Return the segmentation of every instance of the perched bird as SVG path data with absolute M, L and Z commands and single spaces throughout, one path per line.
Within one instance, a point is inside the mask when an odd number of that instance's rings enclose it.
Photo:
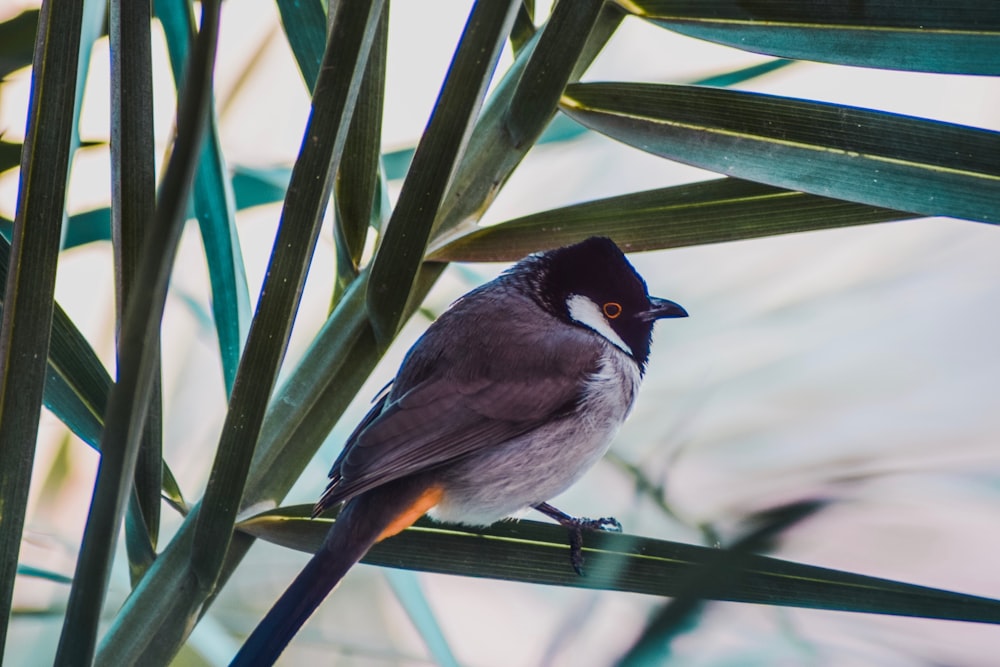
M 490 282 L 461 297 L 433 323 L 408 352 L 395 379 L 350 436 L 330 473 L 330 481 L 313 514 L 344 504 L 322 546 L 243 645 L 232 665 L 271 665 L 298 630 L 345 574 L 375 543 L 406 528 L 425 513 L 442 521 L 482 526 L 536 508 L 575 532 L 574 566 L 579 570 L 579 529 L 618 526 L 613 519 L 574 519 L 546 502 L 566 489 L 600 458 L 631 409 L 649 355 L 653 325 L 658 319 L 688 316 L 680 304 L 650 296 L 644 281 L 612 240 L 596 236 L 575 245 L 530 255 Z

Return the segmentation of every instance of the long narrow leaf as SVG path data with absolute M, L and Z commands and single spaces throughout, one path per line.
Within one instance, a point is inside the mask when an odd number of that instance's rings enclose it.
M 385 577 L 411 622 L 424 640 L 429 652 L 439 667 L 459 667 L 460 664 L 454 655 L 449 644 L 415 573 L 389 569 L 384 572 Z
M 510 39 L 511 46 L 516 56 L 520 51 L 529 41 L 536 31 L 534 23 L 534 16 L 535 10 L 533 0 L 522 0 L 521 5 L 518 9 L 518 12 L 511 30 Z
M 1000 133 L 969 127 L 859 108 L 720 89 L 673 85 L 603 83 L 569 85 L 563 100 L 563 110 L 574 119 L 620 141 L 661 156 L 741 178 L 825 196 L 928 215 L 942 215 L 986 222 L 1000 222 Z
M 749 81 L 787 67 L 796 63 L 796 61 L 787 59 L 775 59 L 769 61 L 732 70 L 690 81 L 683 81 L 692 85 L 720 87 L 728 87 Z
M 43 402 L 46 407 L 82 440 L 99 452 L 103 415 L 112 383 L 112 379 L 89 343 L 62 308 L 56 302 L 54 311 Z M 186 504 L 174 476 L 167 465 L 162 463 L 162 495 L 174 506 L 184 511 Z M 0 237 L 0 283 L 5 282 L 9 264 L 9 243 Z
M 49 348 L 49 360 L 45 383 L 44 404 L 82 439 L 97 448 L 102 426 L 102 417 L 111 383 L 111 378 L 89 344 L 62 309 L 56 303 L 53 313 L 51 338 Z M 0 238 L 0 282 L 6 283 L 10 260 L 10 246 L 6 239 Z M 0 296 L 0 310 L 4 304 Z
M 491 119 L 507 101 L 507 93 L 514 84 L 529 86 L 528 82 L 520 83 L 519 78 L 529 57 L 519 51 L 517 60 L 494 91 L 487 103 L 459 170 L 459 178 L 464 173 L 477 174 L 485 182 L 481 169 L 498 163 L 480 156 L 481 165 L 470 160 L 477 150 L 484 151 L 500 142 L 511 145 L 511 140 L 496 130 L 491 131 L 489 139 L 484 138 L 493 123 Z M 613 5 L 605 4 L 593 27 L 573 70 L 573 77 L 581 74 L 599 52 L 622 19 L 622 13 Z M 716 86 L 732 86 L 767 74 L 790 65 L 796 61 L 777 59 L 771 61 L 721 73 L 689 82 L 693 85 Z M 577 137 L 591 130 L 559 113 L 548 124 L 533 145 L 565 141 Z M 414 148 L 403 148 L 382 155 L 386 177 L 391 180 L 404 178 L 412 160 Z M 253 181 L 247 180 L 244 187 L 237 189 L 237 201 L 240 208 L 279 199 L 265 199 L 268 195 L 255 193 Z M 267 192 L 275 185 L 288 182 L 272 171 L 262 175 L 260 186 Z M 552 56 L 547 51 L 566 51 L 562 42 L 554 41 L 548 46 L 543 46 L 538 57 L 543 62 L 551 62 Z M 233 186 L 243 177 L 250 177 L 263 172 L 245 167 L 237 167 Z M 468 199 L 468 191 L 463 189 L 464 183 L 457 181 L 452 187 L 449 200 L 456 191 L 465 194 L 461 199 Z M 512 168 L 504 159 L 499 167 L 493 166 L 491 170 L 499 174 L 509 173 Z M 569 43 L 577 43 L 586 27 L 584 23 L 576 26 L 580 32 L 565 40 Z M 451 211 L 441 226 L 449 227 L 448 221 L 461 220 L 461 215 Z M 522 156 L 528 143 L 514 146 Z M 499 189 L 494 179 L 491 186 L 493 190 Z M 466 169 L 466 163 L 479 167 Z M 469 180 L 474 184 L 473 176 L 469 176 Z
M 53 329 L 44 400 L 46 407 L 80 438 L 94 448 L 98 450 L 103 423 L 103 414 L 112 383 L 110 377 L 91 347 L 57 303 L 53 318 Z
M 700 567 L 711 567 L 728 552 L 718 549 L 616 533 L 587 533 L 584 538 L 585 576 L 578 576 L 569 564 L 566 530 L 558 525 L 527 521 L 499 523 L 483 530 L 419 520 L 414 527 L 376 545 L 361 562 L 390 567 L 532 583 L 672 596 L 685 590 L 687 579 Z M 712 599 L 739 602 L 1000 624 L 1000 600 L 969 595 L 742 553 L 732 563 L 739 575 Z M 332 521 L 324 519 L 308 519 L 309 506 L 292 506 L 259 515 L 241 523 L 238 529 L 283 546 L 311 553 L 318 549 Z
M 232 184 L 236 201 L 237 208 L 241 210 L 250 207 L 283 201 L 286 192 L 291 172 L 290 167 L 278 167 L 267 169 L 236 165 L 233 169 Z
M 33 37 L 36 33 L 39 16 L 39 9 L 24 10 L 18 15 L 0 23 L 0 79 L 5 79 L 11 72 L 31 64 L 33 52 Z
M 313 92 L 317 81 L 326 43 L 327 16 L 323 4 L 320 0 L 276 0 L 283 27 L 294 57 L 309 91 Z
M 111 378 L 89 344 L 62 309 L 56 303 L 44 397 L 44 405 L 78 437 L 99 452 L 103 426 L 103 413 L 112 384 Z M 183 513 L 187 511 L 187 505 L 177 481 L 166 462 L 161 462 L 161 495 L 172 505 Z
M 129 300 L 119 342 L 119 378 L 109 397 L 98 475 L 56 658 L 57 663 L 65 665 L 89 665 L 93 659 L 97 629 L 119 528 L 134 468 L 146 410 L 152 387 L 159 331 L 173 259 L 183 226 L 184 215 L 209 106 L 220 9 L 220 2 L 203 2 L 200 32 L 193 48 L 186 82 L 178 106 L 177 139 L 165 172 L 153 223 L 148 227 L 143 255 L 133 290 L 149 298 Z
M 231 392 L 243 344 L 249 325 L 250 314 L 249 295 L 234 214 L 235 207 L 231 184 L 221 147 L 215 119 L 213 98 L 193 189 L 193 203 L 206 254 L 212 293 L 212 306 L 223 369 L 223 378 L 227 393 Z M 163 25 L 175 81 L 180 86 L 194 26 L 190 4 L 184 0 L 155 0 L 156 13 Z
M 336 275 L 333 304 L 337 302 L 352 281 L 357 278 L 369 226 L 379 226 L 381 214 L 381 199 L 380 154 L 388 29 L 388 11 L 382 14 L 367 64 L 357 104 L 348 133 L 343 161 L 334 181 L 334 238 L 336 250 Z
M 19 166 L 21 158 L 21 144 L 0 140 L 0 173 Z
M 262 502 L 279 502 L 295 482 L 360 385 L 345 386 L 342 377 L 346 367 L 364 368 L 369 372 L 376 362 L 371 357 L 374 351 L 373 342 L 364 301 L 367 272 L 363 272 L 349 288 L 317 335 L 293 374 L 278 391 L 266 414 L 241 509 Z M 323 418 L 316 429 L 309 428 L 310 416 Z
M 72 580 L 70 577 L 46 570 L 24 565 L 18 565 L 18 575 L 32 577 L 63 584 L 71 584 Z
M 279 202 L 284 198 L 290 174 L 290 167 L 265 168 L 233 165 L 232 186 L 237 211 L 255 206 Z M 64 241 L 64 249 L 95 241 L 110 239 L 110 209 L 104 208 L 71 215 L 69 219 Z M 774 60 L 768 62 L 718 74 L 693 81 L 693 85 L 716 86 L 732 86 L 772 72 L 795 63 L 788 60 Z M 538 145 L 570 140 L 589 132 L 588 128 L 559 113 L 551 120 L 534 144 Z M 613 30 L 622 15 L 606 4 L 586 47 L 588 58 L 596 54 L 598 48 Z M 412 160 L 414 148 L 405 148 L 382 154 L 385 178 L 396 180 L 404 178 Z M 477 144 L 477 135 L 484 135 L 484 122 L 493 107 L 492 96 L 476 129 L 459 172 L 484 181 L 488 180 L 479 168 L 466 168 L 465 163 Z M 510 74 L 520 73 L 521 69 L 512 69 L 503 81 L 516 81 L 518 77 Z M 482 158 L 482 166 L 496 165 L 498 161 Z M 478 143 L 495 146 L 495 141 L 479 141 Z M 509 172 L 510 167 L 495 170 L 501 173 Z M 0 154 L 5 144 L 0 141 Z
M 364 288 L 361 282 L 342 299 L 327 326 L 303 362 L 278 394 L 268 414 L 246 489 L 247 503 L 254 504 L 264 497 L 284 497 L 337 419 L 368 376 L 379 356 L 363 307 Z M 106 635 L 97 659 L 98 664 L 166 664 L 178 648 L 206 602 L 207 591 L 199 584 L 190 567 L 190 553 L 203 503 L 194 507 L 175 537 L 153 565 L 146 577 L 128 599 Z M 235 533 L 216 591 L 222 586 L 253 543 L 245 534 Z M 306 401 L 306 410 L 300 410 L 295 400 L 316 397 L 316 404 Z M 338 364 L 342 372 L 332 371 L 320 363 Z
M 495 133 L 490 140 L 482 139 L 491 116 L 497 112 L 497 101 L 506 99 L 507 95 L 503 91 L 519 79 L 519 75 L 528 58 L 518 51 L 518 59 L 491 96 L 485 108 L 460 169 L 460 175 L 466 171 L 465 164 L 476 151 L 477 147 L 482 151 L 500 141 L 510 144 L 510 139 Z M 622 17 L 621 12 L 613 5 L 605 4 L 593 27 L 574 68 L 574 75 L 578 77 L 587 67 L 616 28 Z M 688 82 L 693 85 L 716 86 L 732 86 L 767 74 L 795 63 L 791 60 L 776 59 L 771 61 L 729 71 Z M 533 145 L 566 141 L 587 133 L 590 129 L 561 114 L 554 116 Z M 412 160 L 414 148 L 402 148 L 383 155 L 387 179 L 400 179 L 404 177 Z M 542 46 L 541 62 L 551 62 L 551 57 L 546 50 L 565 51 L 564 42 L 553 42 L 549 47 Z M 244 194 L 248 206 L 250 201 L 257 201 L 257 197 L 251 190 Z M 450 212 L 446 220 L 461 220 L 461 215 Z M 579 33 L 565 40 L 572 44 L 582 38 Z M 510 171 L 510 166 L 501 167 L 492 169 L 502 174 Z M 496 164 L 496 160 L 482 159 L 482 167 Z M 456 183 L 452 186 L 453 191 L 465 193 L 460 184 Z M 512 147 L 519 149 L 523 158 L 525 144 Z M 472 174 L 481 173 L 475 169 L 468 169 Z M 492 187 L 495 191 L 499 187 L 493 181 Z M 237 174 L 246 169 L 237 167 Z M 449 227 L 448 222 L 441 222 L 442 226 Z M 578 29 L 583 30 L 585 26 L 578 24 Z M 528 82 L 517 84 L 527 86 Z M 267 187 L 269 181 L 261 187 Z
M 118 612 L 103 639 L 94 661 L 98 665 L 142 665 L 148 667 L 170 664 L 171 659 L 193 626 L 203 601 L 208 594 L 207 586 L 198 580 L 190 568 L 189 559 L 200 505 L 195 505 L 188 517 Z
M 610 3 L 604 4 L 596 16 L 592 13 L 593 3 L 587 3 L 578 15 L 576 3 L 557 4 L 553 16 L 520 51 L 513 65 L 492 93 L 477 124 L 435 224 L 436 236 L 450 234 L 463 223 L 470 224 L 480 218 L 515 169 L 556 114 L 552 96 L 562 90 L 567 82 L 577 79 L 594 59 L 617 28 L 624 16 L 620 8 Z M 535 98 L 546 100 L 546 104 L 533 104 Z M 533 75 L 524 76 L 529 67 Z M 513 99 L 521 100 L 514 106 Z
M 412 165 L 371 268 L 367 302 L 376 337 L 380 345 L 387 346 L 398 330 L 438 212 L 452 176 L 464 149 L 503 45 L 514 19 L 518 5 L 515 0 L 480 0 L 473 7 L 427 129 L 418 145 Z
M 694 617 L 702 611 L 706 602 L 728 591 L 742 579 L 744 566 L 756 558 L 753 554 L 770 549 L 777 538 L 797 523 L 811 516 L 828 505 L 828 501 L 817 499 L 797 502 L 768 510 L 753 517 L 751 530 L 707 559 L 703 565 L 695 567 L 671 599 L 663 603 L 647 621 L 642 632 L 617 662 L 615 667 L 642 667 L 663 661 L 672 637 L 690 627 L 696 621 Z
M 72 139 L 80 38 L 84 7 L 82 0 L 42 3 L 36 40 L 26 136 L 22 153 L 21 177 L 10 256 L 11 267 L 6 278 L 3 315 L 0 327 L 0 508 L 0 646 L 5 642 L 22 533 L 44 387 L 54 301 L 54 291 Z
M 437 261 L 514 261 L 532 252 L 574 243 L 594 235 L 609 235 L 620 245 L 632 252 L 747 239 L 782 234 L 915 218 L 915 214 L 823 197 L 732 178 L 709 181 L 629 194 L 547 211 L 478 229 L 431 250 L 428 258 Z
M 1000 4 L 978 0 L 843 3 L 837 2 L 765 2 L 749 3 L 738 0 L 637 0 L 622 4 L 635 14 L 679 33 L 755 52 L 783 57 L 877 68 L 964 74 L 1000 75 Z
M 223 379 L 227 392 L 231 393 L 233 384 L 250 321 L 250 302 L 244 263 L 234 215 L 235 207 L 230 181 L 217 130 L 213 103 L 210 107 L 209 125 L 203 145 L 193 191 L 195 213 L 198 220 L 208 263 L 212 295 L 212 308 L 223 368 Z
M 577 67 L 590 33 L 596 25 L 604 3 L 599 0 L 590 0 L 586 2 L 576 2 L 567 7 L 557 6 L 546 24 L 537 48 L 527 63 L 518 85 L 512 93 L 506 113 L 505 125 L 513 145 L 518 146 L 531 142 L 538 137 L 538 128 L 543 127 L 551 118 L 563 89 Z M 577 48 L 566 48 L 568 44 Z
M 338 45 L 325 53 L 300 154 L 294 167 L 269 266 L 237 378 L 197 524 L 192 566 L 201 581 L 214 582 L 221 569 L 261 428 L 263 417 L 286 347 L 335 174 L 343 152 L 348 127 L 384 2 L 339 3 L 334 10 L 329 43 Z
M 74 89 L 75 96 L 74 107 L 74 114 L 70 147 L 70 177 L 72 180 L 72 172 L 74 165 L 73 157 L 82 144 L 79 131 L 80 123 L 80 114 L 95 42 L 105 33 L 107 6 L 107 0 L 83 0 L 83 14 L 79 37 L 78 64 L 76 71 L 77 80 Z M 62 232 L 65 236 L 65 227 Z
M 123 608 L 102 644 L 99 660 L 107 664 L 164 664 L 178 649 L 212 593 L 230 542 L 233 518 L 242 493 L 263 414 L 287 339 L 311 250 L 314 245 L 360 82 L 365 60 L 383 3 L 341 3 L 336 6 L 331 30 L 341 50 L 329 50 L 321 70 L 312 112 L 283 213 L 268 278 L 265 284 L 234 391 L 207 496 L 193 509 L 176 535 Z M 236 563 L 245 551 L 241 549 L 239 557 L 227 559 L 225 563 Z
M 146 226 L 151 222 L 155 208 L 155 182 L 151 37 L 151 8 L 150 3 L 110 0 L 110 24 L 112 113 L 111 118 L 112 226 L 116 275 L 116 323 L 120 329 L 141 255 Z M 126 545 L 133 582 L 137 581 L 155 557 L 155 545 L 159 531 L 162 448 L 160 369 L 157 361 L 153 373 L 153 385 L 135 472 L 135 488 L 126 517 Z

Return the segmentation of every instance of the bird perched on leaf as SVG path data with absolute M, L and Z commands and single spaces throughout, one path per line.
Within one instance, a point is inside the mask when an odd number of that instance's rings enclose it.
M 580 572 L 580 530 L 607 527 L 621 529 L 614 519 L 576 519 L 546 502 L 569 487 L 604 454 L 632 406 L 649 357 L 653 326 L 657 319 L 687 317 L 681 305 L 649 295 L 645 282 L 610 238 L 594 237 L 577 244 L 528 256 L 492 281 L 461 297 L 429 327 L 407 354 L 396 377 L 348 439 L 330 474 L 329 484 L 313 514 L 343 505 L 321 548 L 252 633 L 235 658 L 232 665 L 270 665 L 330 591 L 373 544 L 408 527 L 424 513 L 442 521 L 485 526 L 535 508 L 571 529 L 573 566 Z

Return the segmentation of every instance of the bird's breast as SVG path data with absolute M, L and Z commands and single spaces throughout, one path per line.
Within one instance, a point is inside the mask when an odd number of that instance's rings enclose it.
M 608 345 L 598 364 L 597 370 L 588 378 L 582 392 L 582 398 L 575 410 L 529 432 L 451 465 L 442 472 L 446 495 L 431 515 L 441 520 L 476 525 L 487 525 L 505 517 L 516 515 L 563 492 L 602 457 L 632 407 L 640 379 L 638 367 L 627 355 Z
M 616 348 L 609 346 L 601 358 L 596 372 L 592 374 L 587 383 L 580 412 L 582 418 L 593 423 L 593 428 L 599 428 L 603 422 L 616 422 L 615 431 L 631 411 L 637 393 L 641 378 L 638 366 L 631 358 Z

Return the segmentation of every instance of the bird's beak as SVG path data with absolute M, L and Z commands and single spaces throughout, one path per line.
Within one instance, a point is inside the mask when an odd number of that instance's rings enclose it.
M 650 304 L 650 308 L 639 315 L 640 318 L 646 321 L 653 321 L 659 319 L 688 317 L 688 313 L 683 307 L 676 303 L 670 300 L 649 296 Z

